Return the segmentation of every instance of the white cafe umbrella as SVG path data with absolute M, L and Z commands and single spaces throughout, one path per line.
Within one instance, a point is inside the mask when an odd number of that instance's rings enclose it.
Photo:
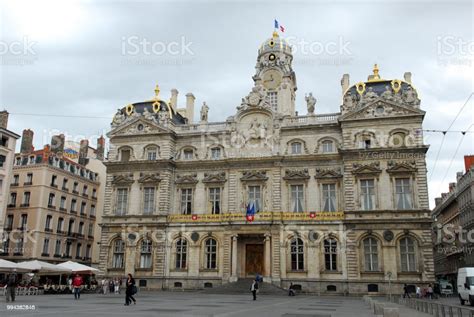
M 37 271 L 40 273 L 70 273 L 72 270 L 49 263 L 43 261 L 35 260 L 31 260 L 33 261 L 28 261 L 17 263 L 22 267 L 30 269 L 32 271 Z
M 97 269 L 89 266 L 87 266 L 76 262 L 70 261 L 66 261 L 68 262 L 61 263 L 56 266 L 69 269 L 73 272 L 76 273 L 98 273 L 101 271 Z
M 15 271 L 20 272 L 29 272 L 30 270 L 31 269 L 25 268 L 17 263 L 9 261 L 2 259 L 0 259 L 0 272 L 5 272 L 17 270 Z

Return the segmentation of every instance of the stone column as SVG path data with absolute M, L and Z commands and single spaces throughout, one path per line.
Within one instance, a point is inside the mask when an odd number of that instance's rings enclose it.
M 264 245 L 264 278 L 270 282 L 271 282 L 271 234 L 265 234 Z
M 237 245 L 238 240 L 238 236 L 237 235 L 233 235 L 235 236 L 232 236 L 232 243 L 231 254 L 232 258 L 231 269 L 231 273 L 230 282 L 235 282 L 238 280 L 237 271 L 237 266 L 238 260 L 237 255 L 237 251 L 238 243 Z

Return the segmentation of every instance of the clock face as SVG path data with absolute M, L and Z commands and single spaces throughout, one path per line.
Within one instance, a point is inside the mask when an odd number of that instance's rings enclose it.
M 281 83 L 282 79 L 282 75 L 281 74 L 278 70 L 273 69 L 266 71 L 263 75 L 263 84 L 265 88 L 270 89 L 274 89 L 278 87 Z

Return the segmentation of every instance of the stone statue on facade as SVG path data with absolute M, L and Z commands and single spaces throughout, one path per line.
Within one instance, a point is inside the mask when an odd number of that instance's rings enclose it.
M 315 107 L 315 105 L 317 101 L 314 97 L 310 91 L 309 95 L 306 95 L 305 98 L 307 105 L 308 114 L 310 115 L 314 115 Z
M 201 108 L 200 114 L 201 122 L 207 122 L 208 120 L 208 114 L 209 108 L 206 103 L 207 102 L 203 102 L 203 104 Z
M 385 91 L 381 94 L 381 98 L 382 97 L 387 100 L 392 101 L 393 101 L 393 93 L 391 88 L 389 87 L 391 86 L 386 85 L 385 87 Z
M 418 98 L 417 94 L 414 89 L 410 86 L 408 86 L 404 91 L 402 95 L 403 101 L 407 104 L 416 106 L 420 104 L 420 100 Z
M 353 108 L 354 104 L 354 99 L 351 92 L 349 91 L 344 95 L 343 102 L 343 103 L 341 107 L 341 112 L 344 113 L 348 112 L 349 111 Z
M 152 113 L 147 109 L 149 108 L 145 108 L 143 112 L 143 117 L 144 115 L 145 119 L 153 121 L 154 118 L 153 113 Z
M 125 115 L 123 114 L 121 109 L 118 109 L 116 114 L 115 114 L 112 122 L 112 126 L 115 127 L 121 124 L 125 119 Z

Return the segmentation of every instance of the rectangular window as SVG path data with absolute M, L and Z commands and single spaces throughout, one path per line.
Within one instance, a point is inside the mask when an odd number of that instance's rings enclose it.
M 14 186 L 18 186 L 19 184 L 19 175 L 17 174 L 16 173 L 13 177 L 13 181 L 11 185 Z
M 193 190 L 190 188 L 184 188 L 186 189 L 181 189 L 181 213 L 185 215 L 191 215 L 193 211 L 192 206 L 193 194 Z
M 95 217 L 96 213 L 96 209 L 95 205 L 91 205 L 90 211 L 90 215 L 91 217 Z
M 48 207 L 50 208 L 54 208 L 55 206 L 55 195 L 54 193 L 50 193 L 49 196 L 48 203 Z
M 86 202 L 82 202 L 81 205 L 80 213 L 81 215 L 85 215 L 86 213 Z
M 6 230 L 12 230 L 13 226 L 14 215 L 11 214 L 7 216 L 5 227 Z
M 112 261 L 112 267 L 115 268 L 123 268 L 124 266 L 124 257 L 125 245 L 123 241 L 121 240 L 116 240 L 114 244 L 114 251 Z
M 33 180 L 33 173 L 28 173 L 26 178 L 25 185 L 31 185 Z
M 55 251 L 55 255 L 61 255 L 61 240 L 56 240 Z
M 85 223 L 81 222 L 80 221 L 78 229 L 78 233 L 82 235 L 83 233 L 84 224 Z
M 302 185 L 292 185 L 290 186 L 291 194 L 291 210 L 294 212 L 303 212 L 304 200 L 304 186 Z
M 127 213 L 128 199 L 128 189 L 126 188 L 121 188 L 117 189 L 117 201 L 116 214 L 119 215 L 124 215 Z
M 373 179 L 368 179 L 366 180 L 360 180 L 361 192 L 361 202 L 362 206 L 361 206 L 363 210 L 374 210 L 375 208 L 375 188 L 374 183 L 375 183 Z
M 183 152 L 183 156 L 185 160 L 189 160 L 193 159 L 193 150 L 184 150 Z
M 323 211 L 329 212 L 333 212 L 336 211 L 336 184 L 322 184 L 322 189 L 323 207 Z
M 87 196 L 88 192 L 88 188 L 85 184 L 83 187 L 83 190 L 82 195 Z
M 68 190 L 67 186 L 68 180 L 65 178 L 63 179 L 62 190 Z
M 148 149 L 147 152 L 147 159 L 150 160 L 156 160 L 157 158 L 157 153 L 156 149 L 152 148 L 154 149 Z
M 74 182 L 73 187 L 73 193 L 79 194 L 78 193 L 78 184 L 79 186 L 78 182 Z
M 397 178 L 399 179 L 395 179 L 395 183 L 396 203 L 396 208 L 400 210 L 404 210 L 413 208 L 412 199 L 412 193 L 410 183 L 410 179 L 408 178 Z
M 91 256 L 91 245 L 87 245 L 86 248 L 86 254 L 85 256 L 88 260 Z
M 291 153 L 294 154 L 301 154 L 302 152 L 302 146 L 300 142 L 293 142 L 291 145 Z
M 44 239 L 42 254 L 45 255 L 49 255 L 49 239 L 45 238 L 47 239 Z
M 49 230 L 47 231 L 51 230 L 52 215 L 48 215 L 46 218 L 45 226 L 45 230 Z
M 57 187 L 56 180 L 57 180 L 57 176 L 56 175 L 52 175 L 51 180 L 51 186 L 53 187 Z
M 155 187 L 145 187 L 143 191 L 144 195 L 144 214 L 146 215 L 150 215 L 154 213 L 155 199 Z
M 28 216 L 27 214 L 23 214 L 21 215 L 21 219 L 20 226 L 21 230 L 26 230 L 27 228 L 27 222 Z
M 211 213 L 214 214 L 220 214 L 221 196 L 221 189 L 219 188 L 209 188 L 209 200 L 211 208 Z
M 121 151 L 121 161 L 124 162 L 128 162 L 130 159 L 131 154 L 130 150 L 124 150 L 126 149 L 122 150 Z
M 274 111 L 277 111 L 278 99 L 278 97 L 277 92 L 268 92 L 267 96 L 268 96 L 269 101 L 270 105 Z
M 324 241 L 325 262 L 325 269 L 329 271 L 337 271 L 337 241 L 333 239 L 328 239 Z
M 152 258 L 151 254 L 152 246 L 152 241 L 150 240 L 144 240 L 141 245 L 140 264 L 140 268 L 147 268 L 145 269 L 151 268 L 152 264 Z
M 94 227 L 92 223 L 89 223 L 88 230 L 88 236 L 91 237 L 93 236 L 93 227 Z
M 94 188 L 92 191 L 92 198 L 97 198 L 97 190 Z
M 261 193 L 260 186 L 249 186 L 248 189 L 248 203 L 250 208 L 254 208 L 255 212 L 259 212 L 260 211 L 261 203 Z
M 323 153 L 329 153 L 333 152 L 333 142 L 331 141 L 324 141 L 322 144 Z
M 80 258 L 81 257 L 82 245 L 81 243 L 78 243 L 76 247 L 76 258 Z
M 10 200 L 9 204 L 11 207 L 15 207 L 16 206 L 17 194 L 18 193 L 14 193 L 14 192 L 10 194 Z
M 25 192 L 23 196 L 23 205 L 25 206 L 29 206 L 30 202 L 31 193 L 29 192 Z
M 71 204 L 71 206 L 70 211 L 72 212 L 76 212 L 77 203 L 76 199 L 72 199 Z
M 221 149 L 219 148 L 212 148 L 211 151 L 211 158 L 214 159 L 220 159 L 221 155 Z
M 62 210 L 66 209 L 66 197 L 64 196 L 63 195 L 60 199 L 60 209 Z
M 64 220 L 63 218 L 59 218 L 58 221 L 57 228 L 57 232 L 62 232 L 63 228 Z

